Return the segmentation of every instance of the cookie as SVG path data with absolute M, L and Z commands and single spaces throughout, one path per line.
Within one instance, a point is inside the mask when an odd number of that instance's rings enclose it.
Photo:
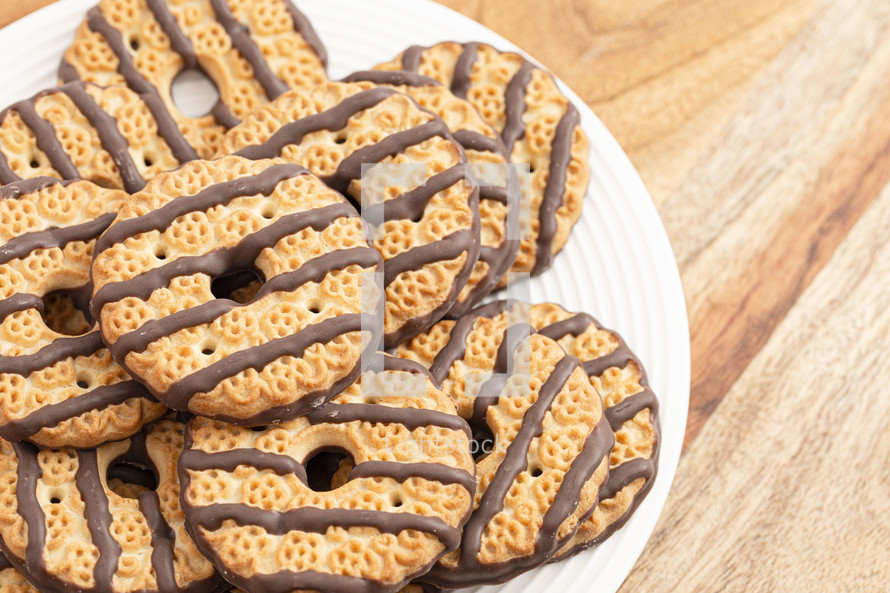
M 363 296 L 363 276 L 372 276 L 382 259 L 366 240 L 364 224 L 353 206 L 300 165 L 249 160 L 233 156 L 214 161 L 194 161 L 152 179 L 144 190 L 131 196 L 96 245 L 92 269 L 94 292 L 90 307 L 113 356 L 158 399 L 173 408 L 246 425 L 288 420 L 320 406 L 352 383 L 360 372 L 361 354 L 379 340 L 375 317 L 380 299 L 370 278 L 365 283 L 372 289 Z M 263 283 L 248 301 L 233 293 L 250 278 Z
M 593 385 L 602 396 L 605 407 L 605 414 L 615 434 L 615 444 L 611 453 L 609 478 L 601 489 L 597 508 L 588 520 L 583 523 L 574 537 L 557 554 L 555 559 L 562 559 L 605 540 L 625 523 L 649 492 L 656 477 L 660 436 L 658 417 L 658 401 L 649 386 L 643 366 L 616 332 L 603 328 L 590 314 L 570 313 L 555 303 L 533 305 L 530 310 L 530 322 L 540 333 L 558 341 L 567 352 L 579 358 Z
M 600 398 L 575 356 L 567 355 L 557 342 L 536 332 L 522 319 L 524 310 L 502 301 L 483 306 L 456 321 L 442 321 L 397 349 L 398 356 L 413 359 L 429 368 L 445 393 L 454 396 L 461 416 L 468 419 L 474 431 L 478 486 L 473 514 L 465 527 L 461 547 L 441 559 L 421 580 L 444 588 L 501 583 L 549 560 L 571 537 L 596 506 L 599 488 L 606 482 L 613 437 Z
M 250 114 L 243 123 L 227 133 L 222 150 L 250 158 L 280 158 L 306 166 L 336 190 L 350 196 L 362 209 L 363 217 L 377 227 L 374 244 L 384 257 L 383 285 L 386 296 L 384 327 L 386 349 L 390 348 L 432 325 L 452 308 L 478 260 L 480 231 L 478 193 L 468 174 L 466 156 L 460 145 L 453 140 L 443 119 L 419 107 L 411 98 L 392 89 L 368 83 L 339 83 L 329 82 L 309 92 L 291 91 Z M 383 163 L 366 171 L 362 165 Z
M 530 219 L 530 237 L 523 240 L 518 256 L 510 271 L 514 273 L 538 275 L 550 266 L 554 255 L 564 247 L 573 226 L 579 218 L 589 179 L 588 140 L 581 127 L 579 112 L 560 90 L 551 74 L 516 53 L 500 51 L 486 44 L 443 42 L 427 48 L 413 46 L 391 62 L 374 68 L 388 70 L 406 70 L 429 76 L 450 87 L 455 95 L 465 98 L 476 107 L 484 120 L 500 132 L 513 164 L 529 164 L 530 178 L 530 195 L 526 198 Z
M 190 530 L 198 546 L 234 585 L 252 593 L 303 590 L 334 591 L 357 590 L 369 593 L 393 593 L 412 578 L 425 572 L 441 555 L 459 546 L 461 529 L 471 512 L 475 483 L 469 426 L 455 414 L 454 402 L 437 388 L 426 370 L 413 362 L 380 356 L 358 381 L 327 405 L 295 421 L 253 430 L 197 417 L 189 423 L 186 449 L 179 463 L 183 507 Z
M 156 97 L 164 108 L 153 112 L 157 120 L 167 126 L 177 126 L 202 159 L 214 155 L 224 131 L 235 125 L 253 108 L 276 97 L 290 87 L 310 87 L 325 80 L 326 51 L 306 18 L 289 0 L 103 0 L 87 13 L 61 63 L 58 73 L 62 81 L 84 80 L 102 85 L 125 84 L 135 91 Z M 216 86 L 219 98 L 208 114 L 198 117 L 183 115 L 172 98 L 172 86 L 180 72 L 199 70 Z
M 0 593 L 38 593 L 27 581 L 9 562 L 1 553 L 0 556 Z
M 123 191 L 104 189 L 86 181 L 64 181 L 48 178 L 37 178 L 13 183 L 0 188 L 0 437 L 10 441 L 26 440 L 47 447 L 90 447 L 109 440 L 122 439 L 138 431 L 145 423 L 163 414 L 167 409 L 114 362 L 97 329 L 83 314 L 87 307 L 91 253 L 96 239 L 112 221 L 115 212 L 127 197 Z
M 63 179 L 87 179 L 104 187 L 123 189 L 132 193 L 144 187 L 145 181 L 160 172 L 174 168 L 184 162 L 198 157 L 174 123 L 155 117 L 155 113 L 164 111 L 164 107 L 154 95 L 140 95 L 122 86 L 104 88 L 81 82 L 73 82 L 59 87 L 43 91 L 29 99 L 18 102 L 0 112 L 0 185 L 34 177 L 47 176 Z
M 519 184 L 511 169 L 504 145 L 496 131 L 482 119 L 476 110 L 468 101 L 457 97 L 434 79 L 411 72 L 399 71 L 364 71 L 354 73 L 343 80 L 349 82 L 366 81 L 389 86 L 412 97 L 422 107 L 431 111 L 443 119 L 455 139 L 464 149 L 477 182 L 480 186 L 479 205 L 481 226 L 479 259 L 468 280 L 448 314 L 448 318 L 457 318 L 467 312 L 494 289 L 498 282 L 515 260 L 519 249 Z
M 104 444 L 95 449 L 75 450 L 70 448 L 38 450 L 28 443 L 0 442 L 0 518 L 3 550 L 11 564 L 42 592 L 173 593 L 180 591 L 211 593 L 225 589 L 225 584 L 207 560 L 198 553 L 183 527 L 176 463 L 183 446 L 183 424 L 165 418 L 128 440 Z M 117 468 L 128 465 L 150 477 L 153 483 L 136 498 L 122 496 L 109 489 L 107 476 Z

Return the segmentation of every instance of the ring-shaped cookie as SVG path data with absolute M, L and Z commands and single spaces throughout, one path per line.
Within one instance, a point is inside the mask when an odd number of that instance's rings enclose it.
M 426 370 L 409 360 L 375 357 L 379 364 L 326 406 L 296 420 L 257 431 L 196 417 L 189 423 L 186 449 L 179 463 L 183 505 L 189 527 L 198 546 L 236 586 L 251 592 L 287 593 L 296 590 L 315 590 L 336 593 L 358 590 L 368 593 L 393 593 L 459 544 L 461 529 L 471 511 L 475 487 L 474 466 L 469 450 L 470 432 L 466 422 L 456 415 L 454 402 L 437 388 Z M 333 449 L 345 455 L 348 462 L 318 485 L 312 460 Z

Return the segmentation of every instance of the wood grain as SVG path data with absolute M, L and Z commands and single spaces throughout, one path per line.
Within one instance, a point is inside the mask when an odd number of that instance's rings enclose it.
M 685 450 L 669 501 L 649 544 L 621 593 L 728 591 L 885 592 L 890 578 L 890 389 L 890 367 L 884 362 L 890 344 L 890 126 L 890 1 L 876 0 L 438 0 L 502 34 L 542 61 L 579 93 L 618 139 L 643 177 L 664 220 L 683 276 L 690 318 L 693 359 L 691 405 Z M 0 2 L 0 26 L 51 0 Z

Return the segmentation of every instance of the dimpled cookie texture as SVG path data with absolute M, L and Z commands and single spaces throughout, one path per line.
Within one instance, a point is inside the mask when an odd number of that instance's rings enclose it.
M 232 156 L 215 161 L 193 161 L 176 170 L 156 176 L 143 191 L 132 195 L 96 246 L 92 270 L 94 290 L 91 308 L 113 355 L 159 399 L 173 408 L 244 424 L 283 421 L 305 413 L 329 400 L 353 382 L 360 372 L 361 353 L 380 339 L 373 314 L 380 307 L 372 278 L 381 258 L 365 239 L 363 221 L 345 199 L 299 165 L 249 160 Z M 238 303 L 235 289 L 243 277 L 263 282 L 249 300 Z
M 0 593 L 37 593 L 36 589 L 32 587 L 20 572 L 16 570 L 2 554 L 0 554 Z
M 251 109 L 276 97 L 289 88 L 310 87 L 326 80 L 325 65 L 326 53 L 311 25 L 289 0 L 103 0 L 87 13 L 61 63 L 59 74 L 64 83 L 79 79 L 103 85 L 125 84 L 135 91 L 157 97 L 155 117 L 166 126 L 177 127 L 200 157 L 208 158 L 215 153 L 225 130 L 237 124 Z M 172 87 L 177 76 L 185 70 L 199 70 L 208 76 L 218 91 L 219 99 L 207 115 L 190 117 L 180 112 L 173 100 Z
M 572 536 L 597 505 L 598 491 L 608 476 L 608 454 L 613 444 L 612 432 L 603 413 L 602 401 L 575 356 L 569 356 L 554 340 L 534 332 L 527 322 L 527 309 L 501 301 L 477 309 L 456 321 L 443 321 L 399 348 L 397 354 L 427 366 L 445 393 L 455 397 L 460 415 L 468 419 L 476 432 L 477 487 L 473 514 L 465 527 L 460 549 L 443 557 L 421 581 L 448 588 L 504 582 L 549 560 Z
M 105 187 L 123 189 L 132 193 L 144 187 L 145 181 L 160 172 L 174 168 L 182 162 L 198 157 L 175 126 L 163 125 L 164 121 L 155 118 L 154 111 L 164 108 L 154 95 L 140 95 L 123 86 L 104 88 L 78 81 L 39 93 L 33 97 L 14 104 L 0 113 L 0 184 L 42 176 L 66 179 L 87 179 Z
M 167 410 L 139 384 L 131 379 L 120 365 L 113 361 L 97 330 L 83 315 L 89 295 L 89 270 L 94 241 L 108 225 L 127 196 L 123 191 L 103 189 L 87 181 L 66 181 L 40 177 L 0 187 L 0 437 L 13 441 L 27 440 L 45 447 L 91 447 L 108 440 L 125 438 Z
M 41 591 L 129 593 L 173 593 L 181 591 L 212 593 L 225 586 L 208 560 L 199 554 L 185 530 L 179 500 L 179 484 L 175 466 L 183 444 L 183 425 L 166 418 L 128 440 L 104 444 L 95 449 L 77 450 L 67 448 L 38 450 L 29 444 L 0 441 L 0 522 L 3 550 L 12 565 Z M 129 463 L 147 468 L 156 482 L 133 498 L 119 494 L 109 488 L 107 476 L 120 463 Z
M 657 472 L 659 439 L 658 402 L 648 385 L 645 370 L 618 334 L 602 327 L 591 315 L 569 312 L 554 303 L 532 305 L 530 312 L 531 324 L 541 333 L 558 341 L 567 352 L 579 358 L 593 385 L 603 398 L 605 413 L 615 435 L 615 444 L 611 452 L 609 479 L 601 490 L 598 506 L 589 519 L 583 523 L 574 537 L 556 555 L 555 559 L 561 559 L 602 542 L 623 525 L 649 492 Z
M 373 242 L 385 260 L 383 283 L 386 297 L 384 326 L 386 348 L 390 348 L 429 327 L 449 311 L 467 281 L 478 258 L 480 233 L 478 191 L 468 176 L 466 154 L 454 140 L 441 118 L 421 108 L 409 96 L 367 82 L 351 83 L 330 82 L 309 92 L 291 91 L 253 112 L 242 124 L 227 132 L 223 150 L 251 158 L 282 158 L 309 168 L 329 185 L 362 206 L 362 216 L 377 228 Z M 366 163 L 381 164 L 363 172 Z
M 530 236 L 522 240 L 519 254 L 510 273 L 538 275 L 550 266 L 554 255 L 564 247 L 572 227 L 578 221 L 589 180 L 588 140 L 581 127 L 579 112 L 562 93 L 552 75 L 514 52 L 501 52 L 486 44 L 443 42 L 428 48 L 412 46 L 391 63 L 378 65 L 375 69 L 413 71 L 433 78 L 450 87 L 454 94 L 467 99 L 490 125 L 500 132 L 514 164 L 529 164 L 531 193 L 523 199 L 522 210 L 529 212 Z
M 198 417 L 190 422 L 186 449 L 179 463 L 183 505 L 189 527 L 197 543 L 234 585 L 251 592 L 283 593 L 297 590 L 395 592 L 412 578 L 425 572 L 441 555 L 459 546 L 461 530 L 471 511 L 475 486 L 474 465 L 470 450 L 470 429 L 456 413 L 453 400 L 436 388 L 426 369 L 410 361 L 377 355 L 359 380 L 327 405 L 298 420 L 253 430 Z M 327 472 L 319 470 L 314 459 L 337 452 L 344 460 Z
M 468 280 L 448 314 L 449 319 L 461 316 L 492 291 L 516 258 L 519 248 L 519 204 L 520 190 L 514 171 L 510 169 L 505 147 L 497 132 L 483 120 L 474 107 L 467 101 L 458 97 L 434 79 L 410 71 L 358 71 L 344 79 L 350 82 L 367 81 L 389 86 L 412 97 L 420 106 L 431 111 L 443 119 L 455 139 L 464 149 L 476 180 L 480 187 L 480 256 Z

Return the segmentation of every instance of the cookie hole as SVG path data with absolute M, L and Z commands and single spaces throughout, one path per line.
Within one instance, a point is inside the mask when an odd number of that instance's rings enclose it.
M 219 94 L 215 85 L 207 75 L 198 70 L 183 70 L 174 80 L 171 87 L 171 92 L 174 104 L 183 115 L 190 117 L 199 117 L 209 114 L 214 105 L 219 101 Z
M 338 133 L 334 138 L 334 142 L 338 145 L 342 145 L 346 143 L 347 141 L 347 137 L 345 133 Z
M 140 47 L 140 43 L 138 39 L 134 37 L 135 38 L 131 38 L 129 44 L 130 48 L 134 51 L 138 51 Z
M 120 496 L 127 498 L 137 498 L 141 493 L 151 490 L 157 490 L 158 486 L 157 476 L 153 470 L 139 462 L 125 458 L 116 460 L 110 464 L 106 474 L 106 481 L 111 489 Z
M 543 471 L 539 468 L 535 468 L 529 472 L 532 477 L 540 477 L 543 473 Z
M 214 354 L 215 352 L 215 348 L 210 346 L 204 346 L 201 351 L 202 354 L 206 356 L 210 356 Z
M 392 504 L 393 504 L 393 507 L 397 508 L 402 506 L 403 504 L 403 500 L 402 502 L 401 498 L 396 497 Z
M 321 308 L 319 304 L 316 302 L 312 302 L 308 308 L 308 311 L 313 314 L 318 314 L 321 312 Z
M 480 461 L 486 457 L 494 450 L 495 444 L 495 439 L 490 429 L 486 426 L 478 426 L 474 424 L 472 427 L 473 438 L 470 444 L 470 452 L 476 462 Z
M 163 248 L 159 248 L 155 253 L 155 257 L 159 260 L 165 260 L 167 256 L 165 251 Z
M 36 159 L 32 159 L 29 164 L 29 165 L 32 169 L 36 169 L 40 167 L 39 163 Z
M 48 328 L 59 334 L 71 336 L 77 336 L 87 334 L 91 329 L 92 323 L 85 306 L 76 302 L 74 297 L 69 291 L 53 291 L 43 297 L 43 309 L 41 313 L 43 321 Z
M 228 299 L 243 304 L 250 302 L 256 295 L 263 283 L 262 275 L 257 270 L 241 270 L 225 274 L 214 279 L 211 284 L 211 291 L 214 296 L 219 299 Z
M 59 504 L 61 503 L 61 499 L 58 497 L 55 496 L 50 498 L 50 504 Z
M 335 489 L 346 483 L 349 471 L 356 465 L 352 457 L 346 450 L 339 448 L 325 448 L 310 453 L 303 465 L 306 469 L 308 485 L 314 492 L 327 492 Z
M 153 161 L 150 157 L 145 157 L 144 159 L 144 163 L 146 167 L 150 167 L 153 166 L 154 162 Z
M 86 378 L 78 378 L 76 382 L 76 384 L 79 388 L 84 389 L 85 389 L 89 388 L 90 384 L 89 380 Z
M 261 426 L 256 426 L 250 427 L 250 430 L 254 432 L 262 432 L 267 431 L 269 427 L 265 425 L 259 425 Z
M 266 204 L 263 208 L 261 212 L 261 216 L 265 219 L 269 220 L 275 217 L 277 210 L 274 204 Z

